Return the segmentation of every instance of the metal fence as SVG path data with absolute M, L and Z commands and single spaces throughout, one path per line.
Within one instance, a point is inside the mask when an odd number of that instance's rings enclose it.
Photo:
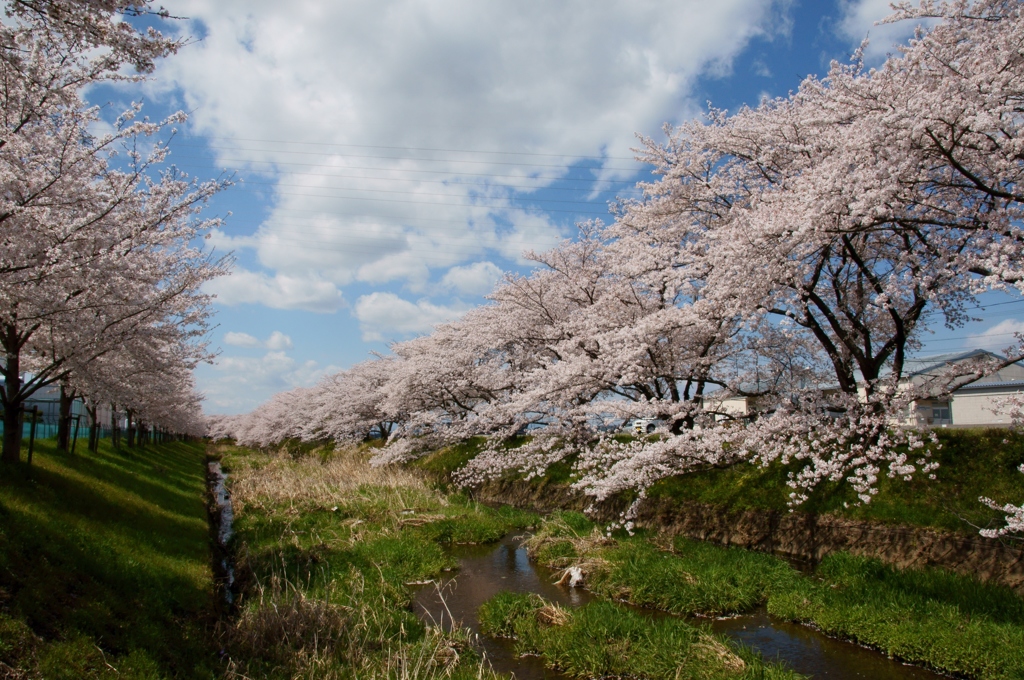
M 59 418 L 39 415 L 36 419 L 35 426 L 35 440 L 57 438 L 59 426 Z M 30 410 L 23 416 L 22 433 L 26 439 L 31 436 L 32 424 L 32 414 Z M 78 423 L 78 438 L 83 439 L 87 438 L 89 433 L 88 418 L 81 418 Z M 108 427 L 99 426 L 99 438 L 109 438 L 112 430 Z M 71 423 L 71 435 L 75 436 L 76 418 L 74 416 Z M 0 420 L 0 435 L 2 435 L 4 428 L 2 420 Z

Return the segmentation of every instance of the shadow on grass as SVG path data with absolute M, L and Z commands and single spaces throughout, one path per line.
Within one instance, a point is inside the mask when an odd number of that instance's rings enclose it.
M 38 442 L 32 471 L 21 465 L 0 467 L 0 614 L 22 621 L 41 639 L 42 651 L 19 661 L 24 669 L 40 672 L 57 649 L 88 665 L 95 661 L 73 649 L 103 650 L 95 668 L 74 665 L 77 661 L 60 661 L 67 669 L 66 677 L 135 677 L 125 669 L 138 668 L 139 677 L 208 677 L 213 658 L 211 640 L 213 594 L 206 515 L 204 450 L 201 445 L 167 444 L 127 453 L 115 451 L 104 441 L 98 455 L 80 450 L 74 455 L 57 453 L 52 442 Z

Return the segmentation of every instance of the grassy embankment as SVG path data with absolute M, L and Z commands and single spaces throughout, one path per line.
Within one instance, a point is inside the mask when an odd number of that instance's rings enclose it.
M 880 475 L 879 492 L 868 505 L 858 503 L 854 491 L 845 483 L 824 485 L 796 510 L 886 523 L 928 527 L 976 535 L 977 527 L 998 526 L 999 515 L 981 504 L 978 499 L 983 495 L 1004 503 L 1024 501 L 1024 475 L 1017 470 L 1024 461 L 1024 433 L 999 428 L 970 430 L 936 430 L 940 447 L 930 446 L 933 460 L 939 462 L 935 481 L 919 474 L 910 482 Z M 727 469 L 704 471 L 663 481 L 651 490 L 650 496 L 680 501 L 693 501 L 722 506 L 734 510 L 771 510 L 786 512 L 790 489 L 786 484 L 789 468 L 741 465 Z
M 511 530 L 536 524 L 537 516 L 509 508 L 494 510 L 471 503 L 463 496 L 446 496 L 425 486 L 420 476 L 403 470 L 370 468 L 361 452 L 286 454 L 266 454 L 225 447 L 222 460 L 228 472 L 236 520 L 236 541 L 242 589 L 238 614 L 227 633 L 228 678 L 283 678 L 400 677 L 406 679 L 494 677 L 476 656 L 466 632 L 448 633 L 424 626 L 411 611 L 412 585 L 439 576 L 457 566 L 443 549 L 444 544 L 494 542 Z
M 875 560 L 840 554 L 825 559 L 812 576 L 804 576 L 773 556 L 682 540 L 606 539 L 581 514 L 558 513 L 546 522 L 530 548 L 540 562 L 551 567 L 581 566 L 588 574 L 588 587 L 602 596 L 679 614 L 704 615 L 745 612 L 763 604 L 777 617 L 814 625 L 828 634 L 870 645 L 896 657 L 969 677 L 986 678 L 1024 678 L 1024 601 L 1010 590 L 939 570 L 895 570 Z M 995 429 L 937 431 L 940 447 L 932 447 L 932 455 L 940 464 L 935 481 L 920 477 L 910 482 L 882 478 L 879 493 L 870 504 L 860 505 L 848 485 L 824 485 L 798 511 L 975 534 L 978 527 L 996 523 L 997 515 L 977 502 L 980 495 L 1018 503 L 1024 496 L 1024 476 L 1016 470 L 1024 460 L 1024 434 Z M 740 465 L 728 469 L 708 470 L 662 481 L 648 493 L 656 503 L 698 502 L 721 508 L 725 512 L 744 510 L 787 512 L 790 489 L 785 483 L 793 467 Z M 475 441 L 434 453 L 415 465 L 444 481 L 476 454 Z M 572 481 L 571 466 L 562 464 L 531 483 L 538 487 Z
M 812 624 L 828 634 L 872 646 L 902 660 L 923 664 L 960 676 L 989 679 L 1024 678 L 1024 601 L 1007 588 L 982 584 L 973 579 L 936 569 L 899 571 L 874 560 L 839 553 L 824 559 L 812 576 L 801 574 L 781 560 L 770 555 L 679 539 L 632 537 L 611 540 L 579 513 L 556 513 L 546 520 L 529 544 L 531 555 L 541 563 L 552 568 L 580 567 L 586 574 L 586 587 L 605 597 L 678 614 L 715 615 L 745 612 L 762 605 L 779 618 Z
M 1024 461 L 1024 434 L 1003 429 L 983 430 L 937 430 L 940 447 L 932 447 L 932 458 L 940 463 L 934 481 L 920 474 L 910 482 L 881 476 L 878 495 L 868 504 L 860 504 L 848 484 L 823 484 L 797 511 L 897 524 L 925 527 L 977 535 L 977 527 L 996 526 L 1000 516 L 977 501 L 982 495 L 1003 502 L 1019 503 L 1024 497 L 1024 475 L 1017 470 Z M 789 495 L 792 489 L 786 485 L 789 473 L 797 469 L 796 465 L 763 467 L 741 464 L 730 468 L 706 470 L 660 481 L 647 494 L 655 502 L 697 502 L 720 507 L 727 511 L 747 510 L 789 512 Z M 476 455 L 480 441 L 470 441 L 432 454 L 413 464 L 436 479 L 447 482 L 455 472 Z M 570 464 L 560 463 L 531 483 L 537 486 L 570 482 L 573 478 Z
M 205 494 L 205 450 L 201 444 L 174 443 L 117 451 L 104 439 L 97 454 L 87 452 L 81 441 L 74 456 L 57 452 L 53 440 L 37 441 L 32 470 L 21 465 L 0 467 L 0 678 L 101 679 L 211 678 L 217 653 L 211 641 L 214 603 Z

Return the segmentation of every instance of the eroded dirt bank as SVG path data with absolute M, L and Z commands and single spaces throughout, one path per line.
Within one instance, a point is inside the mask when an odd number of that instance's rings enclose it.
M 925 528 L 891 525 L 832 516 L 759 510 L 733 511 L 706 504 L 656 499 L 643 503 L 636 521 L 637 526 L 723 545 L 739 546 L 815 563 L 831 553 L 845 550 L 856 555 L 875 557 L 901 568 L 940 567 L 1011 587 L 1019 594 L 1024 595 L 1024 549 L 998 540 Z M 476 489 L 476 497 L 483 502 L 507 504 L 544 513 L 559 509 L 583 510 L 592 504 L 590 499 L 562 484 L 534 484 L 521 480 L 500 480 L 487 483 Z M 621 503 L 612 502 L 599 507 L 595 518 L 603 522 L 615 519 L 625 506 Z

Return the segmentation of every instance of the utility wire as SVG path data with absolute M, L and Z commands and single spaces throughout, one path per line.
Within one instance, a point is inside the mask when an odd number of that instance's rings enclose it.
M 548 192 L 574 192 L 578 194 L 594 193 L 596 191 L 606 192 L 610 189 L 597 190 L 578 187 L 555 187 L 506 184 L 470 183 L 447 180 L 435 180 L 415 178 L 371 177 L 355 175 L 304 175 L 330 178 L 351 179 L 385 180 L 389 182 L 401 182 L 421 184 L 440 184 L 444 186 L 489 189 L 527 189 Z M 299 188 L 350 190 L 359 191 L 372 191 L 369 189 L 338 187 L 330 187 L 302 184 L 295 184 L 282 182 L 264 181 L 242 178 L 238 180 L 236 184 L 268 186 L 285 186 Z M 395 190 L 403 193 L 409 190 Z M 605 180 L 593 180 L 597 183 Z M 639 198 L 639 194 L 632 198 Z
M 498 209 L 516 209 L 515 205 L 486 203 L 420 201 L 389 198 L 346 196 L 314 194 L 291 192 L 275 192 L 279 195 L 295 196 L 309 198 L 336 198 L 348 201 L 355 201 L 375 203 L 383 203 L 436 206 Z M 591 211 L 550 208 L 538 208 L 534 206 L 536 210 L 546 213 L 564 213 L 582 215 L 605 216 L 610 213 L 607 209 L 599 212 Z M 579 202 L 568 201 L 571 203 L 579 204 Z M 250 192 L 243 188 L 239 190 Z M 561 203 L 566 201 L 552 201 Z M 331 210 L 329 214 L 335 214 Z M 537 204 L 543 201 L 536 201 Z
M 402 168 L 398 171 L 405 173 L 442 174 L 449 176 L 501 177 L 520 180 L 531 179 L 555 181 L 577 181 L 618 183 L 632 185 L 636 183 L 629 180 L 600 180 L 592 178 L 564 178 L 559 176 L 549 177 L 525 177 L 521 175 L 514 175 L 490 173 L 458 172 L 446 169 L 440 170 Z M 371 170 L 391 172 L 394 168 L 374 166 L 341 166 L 319 163 L 301 163 L 289 161 L 275 161 L 238 158 L 221 158 L 216 160 L 231 163 L 255 163 L 274 166 L 289 166 L 323 168 L 336 168 L 344 170 Z M 176 158 L 193 159 L 203 161 L 202 168 L 210 167 L 217 168 L 223 167 L 211 160 L 200 156 L 178 155 L 171 154 L 169 164 L 174 164 Z M 544 167 L 561 168 L 567 170 L 574 169 L 570 167 L 553 165 Z M 603 168 L 607 169 L 636 170 L 631 168 Z
M 339 166 L 320 163 L 297 163 L 293 161 L 263 161 L 251 159 L 224 158 L 219 160 L 228 163 L 259 163 L 276 166 L 283 165 L 313 168 L 334 168 Z M 556 168 L 562 170 L 572 170 L 574 166 L 562 165 L 547 165 L 537 164 L 525 165 L 521 163 L 489 163 L 485 161 L 453 161 L 453 163 L 471 163 L 479 165 L 504 165 L 524 168 L 528 170 L 532 168 Z M 458 172 L 451 170 L 417 170 L 402 168 L 402 172 L 423 172 L 442 173 L 448 175 L 471 175 L 480 173 Z M 372 156 L 347 156 L 346 158 L 371 159 L 377 158 L 382 160 L 397 161 L 402 159 L 390 158 L 384 159 Z M 605 167 L 601 170 L 623 170 L 638 173 L 638 168 Z M 392 170 L 392 168 L 383 167 L 371 167 L 367 168 L 358 168 L 364 170 Z M 183 155 L 178 158 L 203 158 L 198 156 L 189 156 Z M 353 169 L 357 166 L 341 166 L 346 170 Z M 486 176 L 501 176 L 487 173 L 481 173 Z M 502 175 L 508 177 L 520 177 L 520 175 Z M 555 176 L 552 180 L 559 180 Z
M 577 158 L 588 160 L 636 160 L 635 157 L 609 156 L 596 156 L 569 154 L 476 150 L 441 148 L 372 145 L 274 140 L 250 138 L 186 135 L 185 138 L 192 139 L 213 139 L 262 143 L 289 144 L 309 146 L 392 150 L 479 154 L 510 155 L 537 157 Z

